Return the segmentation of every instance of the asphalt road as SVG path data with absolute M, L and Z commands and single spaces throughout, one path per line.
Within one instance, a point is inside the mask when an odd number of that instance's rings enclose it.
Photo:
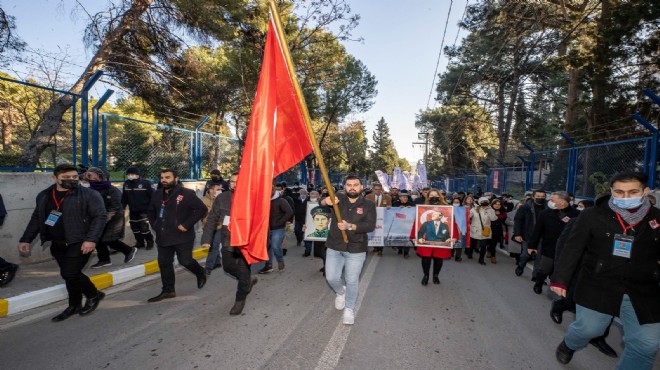
M 160 291 L 160 280 L 154 276 L 108 290 L 109 294 L 96 312 L 87 317 L 73 317 L 57 324 L 49 320 L 64 308 L 63 302 L 0 323 L 0 367 L 6 369 L 400 369 L 613 369 L 616 361 L 603 355 L 591 346 L 577 353 L 569 366 L 556 363 L 554 352 L 573 316 L 568 312 L 562 325 L 553 324 L 548 315 L 550 301 L 547 296 L 533 294 L 528 269 L 522 277 L 515 277 L 513 261 L 502 256 L 496 265 L 479 266 L 475 260 L 447 261 L 440 275 L 441 285 L 421 286 L 421 261 L 415 256 L 405 260 L 388 249 L 383 257 L 369 257 L 363 271 L 356 321 L 353 327 L 341 325 L 341 312 L 334 309 L 334 296 L 319 271 L 321 260 L 301 257 L 302 248 L 292 247 L 286 259 L 286 271 L 259 276 L 260 281 L 250 296 L 243 314 L 237 317 L 227 315 L 234 301 L 235 281 L 216 269 L 202 291 L 196 288 L 194 276 L 186 271 L 177 273 L 177 298 L 149 305 L 146 300 Z M 618 351 L 622 351 L 620 329 L 614 327 L 607 341 Z M 653 369 L 660 369 L 658 358 Z

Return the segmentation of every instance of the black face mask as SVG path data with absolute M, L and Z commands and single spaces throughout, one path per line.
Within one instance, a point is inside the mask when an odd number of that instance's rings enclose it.
M 60 180 L 60 185 L 62 188 L 69 189 L 73 189 L 77 188 L 79 184 L 79 180 Z
M 438 197 L 429 197 L 429 203 L 432 204 L 439 204 L 440 198 Z
M 214 181 L 219 181 L 220 179 L 220 177 L 218 176 L 213 176 L 210 178 Z
M 543 205 L 544 199 L 540 199 L 534 198 L 534 203 L 538 205 Z

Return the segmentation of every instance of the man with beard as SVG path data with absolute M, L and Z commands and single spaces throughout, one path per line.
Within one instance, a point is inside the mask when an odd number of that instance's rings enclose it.
M 60 314 L 51 319 L 55 322 L 62 321 L 77 313 L 86 315 L 94 311 L 105 296 L 82 271 L 101 237 L 106 223 L 106 211 L 102 197 L 98 192 L 80 186 L 76 167 L 69 164 L 62 164 L 55 167 L 53 179 L 55 184 L 38 194 L 34 211 L 18 246 L 19 253 L 23 256 L 29 256 L 31 248 L 30 244 L 39 234 L 42 244 L 48 241 L 52 242 L 50 249 L 59 266 L 61 276 L 65 280 L 69 301 L 68 307 Z M 83 294 L 87 299 L 85 305 L 80 307 Z
M 179 178 L 175 170 L 165 169 L 160 172 L 160 181 L 162 188 L 155 192 L 152 198 L 147 214 L 150 222 L 156 232 L 158 251 L 158 263 L 161 275 L 162 285 L 162 290 L 160 294 L 149 299 L 148 302 L 156 302 L 166 299 L 176 297 L 175 290 L 175 273 L 173 263 L 175 253 L 180 264 L 197 276 L 197 288 L 201 289 L 207 281 L 205 269 L 193 258 L 192 253 L 195 237 L 194 225 L 206 215 L 207 209 L 202 200 L 197 197 L 194 191 L 183 187 L 179 182 Z
M 202 246 L 209 247 L 215 233 L 215 229 L 214 225 L 221 224 L 221 254 L 224 262 L 223 267 L 224 271 L 238 280 L 236 296 L 234 305 L 230 311 L 230 315 L 239 315 L 242 311 L 245 305 L 246 297 L 250 293 L 252 288 L 258 281 L 256 277 L 251 277 L 251 273 L 250 266 L 247 262 L 239 249 L 230 246 L 231 235 L 229 230 L 230 214 L 231 207 L 238 174 L 232 174 L 229 183 L 229 189 L 216 197 L 211 210 L 207 218 L 202 237 Z
M 375 229 L 377 216 L 375 203 L 367 200 L 360 195 L 363 189 L 362 181 L 356 176 L 350 175 L 346 177 L 344 186 L 345 194 L 337 193 L 335 199 L 325 198 L 320 204 L 325 205 L 337 204 L 342 218 L 341 223 L 337 219 L 337 215 L 333 214 L 328 237 L 326 243 L 327 248 L 325 273 L 327 282 L 336 294 L 335 303 L 335 308 L 343 311 L 343 323 L 347 325 L 353 325 L 355 317 L 355 307 L 358 295 L 359 278 L 366 256 L 368 241 L 367 234 Z M 347 234 L 348 243 L 344 242 L 342 231 Z M 345 285 L 341 281 L 342 272 L 344 272 Z

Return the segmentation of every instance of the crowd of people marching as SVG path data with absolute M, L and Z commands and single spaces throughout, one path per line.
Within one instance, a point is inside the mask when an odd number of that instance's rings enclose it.
M 610 183 L 611 191 L 592 200 L 577 200 L 565 191 L 547 193 L 541 189 L 527 192 L 519 201 L 509 194 L 448 192 L 440 189 L 402 190 L 393 187 L 386 193 L 382 184 L 375 182 L 367 189 L 358 177 L 350 176 L 333 192 L 337 195 L 331 200 L 329 188 L 275 183 L 272 188 L 267 249 L 270 258 L 257 273 L 264 274 L 285 270 L 286 233 L 293 232 L 298 246 L 304 246 L 303 257 L 320 257 L 323 261 L 322 273 L 336 294 L 335 307 L 344 311 L 343 323 L 353 325 L 359 277 L 367 252 L 367 234 L 375 229 L 377 207 L 414 207 L 418 205 L 442 205 L 462 207 L 467 217 L 464 232 L 459 232 L 458 221 L 452 225 L 441 224 L 433 215 L 427 232 L 418 226 L 411 231 L 410 241 L 392 249 L 407 260 L 413 253 L 420 257 L 423 275 L 421 285 L 440 284 L 440 273 L 445 260 L 452 259 L 457 263 L 475 258 L 480 265 L 497 264 L 499 253 L 515 259 L 514 275 L 522 276 L 531 261 L 532 292 L 542 295 L 545 285 L 557 295 L 550 308 L 550 317 L 557 324 L 562 323 L 564 311 L 576 312 L 576 320 L 555 352 L 559 362 L 568 364 L 574 352 L 591 343 L 607 356 L 618 356 L 605 340 L 615 316 L 621 317 L 626 333 L 624 340 L 626 347 L 618 368 L 651 368 L 660 342 L 660 228 L 660 212 L 642 174 L 632 172 L 616 175 Z M 197 277 L 197 287 L 201 290 L 214 269 L 221 267 L 238 281 L 236 300 L 229 313 L 236 316 L 243 311 L 247 297 L 258 280 L 239 250 L 230 246 L 229 223 L 237 173 L 225 181 L 217 170 L 212 171 L 201 198 L 181 185 L 176 170 L 161 170 L 158 186 L 142 178 L 137 167 L 131 166 L 126 171 L 127 179 L 120 190 L 111 184 L 107 171 L 97 168 L 79 169 L 70 165 L 59 165 L 54 172 L 54 184 L 37 195 L 37 206 L 18 246 L 20 255 L 29 256 L 33 239 L 40 236 L 42 242 L 51 241 L 51 253 L 57 261 L 69 295 L 69 307 L 52 321 L 62 321 L 75 314 L 86 315 L 94 311 L 104 296 L 83 272 L 94 250 L 97 258 L 90 268 L 99 269 L 112 265 L 111 254 L 122 253 L 124 263 L 130 263 L 141 248 L 148 250 L 157 247 L 162 284 L 161 293 L 147 300 L 153 303 L 176 296 L 175 287 L 174 258 Z M 203 267 L 192 256 L 198 220 L 204 226 L 200 243 L 210 249 Z M 0 258 L 0 285 L 7 285 L 15 276 L 18 266 Z M 438 248 L 416 245 L 431 235 L 447 235 L 441 241 L 452 239 L 454 248 Z M 126 207 L 136 244 L 130 247 L 123 242 Z M 374 259 L 384 255 L 384 247 L 372 247 Z M 332 205 L 341 207 L 342 220 L 336 220 Z M 306 225 L 308 209 L 312 209 L 313 225 Z M 305 235 L 324 238 L 328 241 L 307 241 Z

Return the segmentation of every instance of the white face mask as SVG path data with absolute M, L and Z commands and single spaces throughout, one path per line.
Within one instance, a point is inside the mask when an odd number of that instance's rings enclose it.
M 80 185 L 83 187 L 88 188 L 90 187 L 90 183 L 88 182 L 80 182 Z
M 318 198 L 310 198 L 309 201 L 312 202 L 318 202 Z
M 418 197 L 418 195 L 411 195 L 411 197 L 413 201 L 417 199 Z
M 555 203 L 551 200 L 547 202 L 547 205 L 549 209 L 557 209 L 557 207 Z
M 584 207 L 578 206 L 577 209 L 578 211 L 582 211 L 586 208 Z
M 129 174 L 131 175 L 127 175 L 127 179 L 130 180 L 135 180 L 139 178 L 139 176 L 134 174 Z

